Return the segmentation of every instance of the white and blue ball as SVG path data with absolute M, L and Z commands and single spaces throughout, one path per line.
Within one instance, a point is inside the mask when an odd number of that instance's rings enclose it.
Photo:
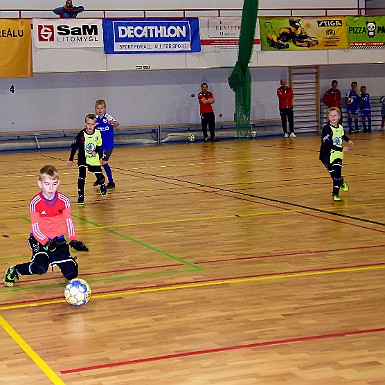
M 91 288 L 89 284 L 84 280 L 79 278 L 76 278 L 69 281 L 66 285 L 64 289 L 64 295 L 66 300 L 70 305 L 78 307 L 86 304 L 90 300 L 91 296 Z

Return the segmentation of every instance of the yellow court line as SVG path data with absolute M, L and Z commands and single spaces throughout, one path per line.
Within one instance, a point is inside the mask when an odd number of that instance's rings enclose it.
M 44 373 L 52 382 L 53 384 L 58 385 L 66 385 L 58 376 L 45 362 L 21 337 L 1 315 L 0 317 L 0 324 L 3 328 L 10 336 L 20 347 Z
M 153 225 L 168 224 L 189 222 L 198 221 L 218 220 L 225 219 L 235 219 L 253 217 L 264 215 L 273 215 L 300 212 L 299 208 L 298 210 L 290 210 L 272 211 L 257 213 L 233 214 L 220 216 L 202 217 L 194 217 L 179 219 L 174 219 L 159 221 L 152 221 L 132 223 L 127 223 L 115 224 L 111 226 L 95 226 L 91 228 L 83 227 L 76 227 L 76 231 L 95 231 L 99 230 L 108 229 L 112 227 L 116 229 L 121 228 L 140 226 L 149 225 Z M 24 237 L 29 236 L 29 233 L 21 233 L 17 234 L 13 234 L 12 237 Z
M 183 284 L 171 286 L 142 289 L 108 293 L 102 294 L 95 294 L 91 297 L 94 299 L 99 299 L 117 297 L 121 296 L 166 291 L 195 288 L 212 286 L 225 285 L 236 283 L 254 282 L 278 279 L 305 277 L 319 275 L 323 275 L 339 273 L 347 273 L 363 271 L 367 271 L 385 269 L 385 265 L 379 266 L 371 266 L 356 268 L 325 270 L 306 272 L 277 275 L 262 276 L 243 278 L 227 279 L 216 281 Z M 66 301 L 57 299 L 50 301 L 44 301 L 31 303 L 27 303 L 5 306 L 0 306 L 0 310 L 5 310 L 25 308 L 61 303 Z

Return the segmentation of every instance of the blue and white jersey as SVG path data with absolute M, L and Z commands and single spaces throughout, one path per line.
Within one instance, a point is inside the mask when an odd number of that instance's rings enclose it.
M 351 113 L 356 114 L 358 113 L 359 103 L 361 99 L 354 90 L 351 90 L 346 93 L 346 98 L 350 98 L 354 101 L 350 104 L 347 104 L 347 108 L 348 112 L 353 112 Z
M 362 93 L 361 96 L 361 100 L 360 107 L 361 111 L 370 112 L 371 112 L 370 95 L 367 93 Z
M 116 122 L 116 121 L 113 117 L 106 113 L 105 113 L 102 118 L 97 115 L 97 122 L 96 129 L 97 129 L 101 132 L 102 138 L 102 144 L 101 149 L 104 150 L 114 148 L 114 125 L 108 123 L 109 121 Z

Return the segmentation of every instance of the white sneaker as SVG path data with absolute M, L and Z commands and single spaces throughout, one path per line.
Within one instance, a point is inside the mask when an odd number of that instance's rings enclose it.
M 288 138 L 289 137 L 288 133 L 284 133 L 284 138 Z
M 295 136 L 294 132 L 291 132 L 290 134 L 290 138 L 296 138 L 296 134 Z

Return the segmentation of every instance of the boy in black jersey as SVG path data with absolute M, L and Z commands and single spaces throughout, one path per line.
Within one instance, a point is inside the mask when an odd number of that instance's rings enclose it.
M 95 130 L 97 120 L 95 114 L 88 114 L 85 118 L 85 128 L 78 133 L 71 146 L 71 151 L 68 164 L 72 166 L 75 153 L 78 151 L 78 167 L 79 171 L 78 184 L 78 199 L 77 203 L 80 205 L 84 205 L 84 189 L 87 170 L 90 172 L 95 174 L 100 186 L 100 191 L 102 195 L 107 195 L 107 188 L 105 184 L 105 178 L 102 172 L 101 164 L 102 152 L 101 148 L 102 140 L 100 131 Z
M 349 190 L 348 186 L 345 182 L 342 176 L 343 159 L 343 155 L 348 149 L 353 147 L 353 141 L 351 140 L 345 135 L 344 130 L 341 124 L 339 124 L 341 115 L 341 111 L 336 107 L 332 107 L 327 110 L 328 123 L 323 128 L 321 138 L 322 142 L 321 143 L 319 158 L 324 165 L 328 170 L 333 181 L 333 188 L 332 197 L 334 201 L 341 201 L 339 195 L 340 187 L 345 191 Z M 345 140 L 349 145 L 349 147 L 343 147 L 342 144 Z

